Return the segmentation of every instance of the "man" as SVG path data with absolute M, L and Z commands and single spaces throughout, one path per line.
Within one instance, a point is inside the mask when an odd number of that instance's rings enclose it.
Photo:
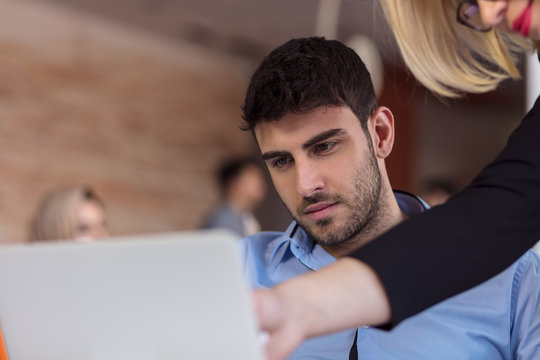
M 266 194 L 266 185 L 263 173 L 259 165 L 255 160 L 248 158 L 239 158 L 226 161 L 220 167 L 218 174 L 218 179 L 222 194 L 223 199 L 221 204 L 211 213 L 205 221 L 203 228 L 226 228 L 237 234 L 239 238 L 256 233 L 260 230 L 260 226 L 253 212 L 262 202 Z
M 293 39 L 273 51 L 262 63 L 252 77 L 243 109 L 246 128 L 253 132 L 278 194 L 295 220 L 284 233 L 262 233 L 241 240 L 240 246 L 245 265 L 246 276 L 254 287 L 270 287 L 301 274 L 320 269 L 353 250 L 363 246 L 405 218 L 423 211 L 425 204 L 414 196 L 392 191 L 384 162 L 392 149 L 394 138 L 394 119 L 389 109 L 377 105 L 369 74 L 359 57 L 350 49 L 336 41 L 328 41 L 321 38 Z M 404 322 L 390 332 L 372 328 L 361 328 L 307 340 L 291 355 L 292 359 L 507 359 L 518 357 L 533 358 L 540 353 L 540 262 L 538 256 L 530 251 L 503 273 L 482 285 L 439 304 Z

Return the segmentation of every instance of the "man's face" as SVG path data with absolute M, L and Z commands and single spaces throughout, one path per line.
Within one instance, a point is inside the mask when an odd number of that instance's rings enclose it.
M 264 159 L 267 165 L 277 192 L 295 220 L 321 245 L 334 246 L 344 243 L 359 234 L 377 213 L 380 205 L 381 177 L 377 161 L 373 150 L 371 136 L 367 136 L 357 118 L 348 107 L 320 107 L 311 112 L 301 114 L 289 113 L 278 121 L 263 122 L 256 125 L 255 134 Z
M 262 170 L 258 167 L 254 165 L 250 165 L 245 167 L 244 167 L 238 177 L 232 182 L 231 186 L 235 188 L 231 190 L 241 194 L 247 207 L 247 208 L 243 210 L 252 211 L 263 201 L 266 194 L 266 184 Z

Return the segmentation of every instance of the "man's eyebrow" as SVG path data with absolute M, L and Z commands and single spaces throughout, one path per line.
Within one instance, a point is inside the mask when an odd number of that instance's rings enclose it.
M 333 136 L 339 135 L 346 132 L 343 128 L 333 129 L 327 130 L 316 135 L 310 139 L 305 142 L 302 146 L 303 149 L 306 149 L 319 142 L 327 139 Z M 266 161 L 267 160 L 278 157 L 286 157 L 292 155 L 287 151 L 269 151 L 262 154 L 262 159 Z
M 267 160 L 278 157 L 285 157 L 290 156 L 290 152 L 284 151 L 269 151 L 262 154 L 262 159 L 266 161 Z
M 316 135 L 304 143 L 302 146 L 303 149 L 306 149 L 314 145 L 319 142 L 323 141 L 333 136 L 339 135 L 346 132 L 344 131 L 346 130 L 339 128 L 335 129 L 332 129 L 328 130 Z

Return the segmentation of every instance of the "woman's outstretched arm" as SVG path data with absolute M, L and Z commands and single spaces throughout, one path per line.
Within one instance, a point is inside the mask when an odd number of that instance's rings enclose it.
M 510 137 L 505 148 L 463 191 L 450 198 L 446 204 L 434 208 L 401 224 L 372 242 L 354 252 L 351 256 L 366 263 L 376 272 L 383 283 L 392 308 L 392 323 L 397 323 L 439 302 L 488 280 L 509 266 L 540 239 L 540 97 L 533 108 Z
M 367 266 L 361 262 L 350 258 L 345 258 L 319 271 L 300 276 L 281 284 L 270 290 L 255 290 L 254 295 L 256 307 L 261 327 L 271 335 L 267 344 L 267 360 L 285 359 L 301 342 L 307 338 L 344 329 L 357 327 L 361 324 L 384 324 L 390 320 L 390 306 L 383 287 L 376 274 Z

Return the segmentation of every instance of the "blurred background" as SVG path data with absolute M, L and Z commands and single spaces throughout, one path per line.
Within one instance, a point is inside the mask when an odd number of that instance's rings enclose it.
M 434 180 L 451 184 L 454 191 L 465 185 L 504 145 L 508 135 L 517 125 L 526 110 L 525 81 L 504 83 L 498 91 L 457 101 L 440 101 L 415 82 L 405 69 L 379 8 L 373 0 L 227 0 L 0 0 L 0 243 L 26 242 L 30 219 L 41 198 L 52 189 L 81 184 L 89 185 L 104 199 L 111 234 L 120 235 L 193 229 L 200 227 L 206 214 L 221 200 L 215 170 L 223 160 L 236 156 L 256 156 L 258 151 L 250 134 L 239 130 L 241 115 L 240 108 L 251 73 L 268 52 L 293 37 L 324 35 L 349 44 L 371 62 L 371 71 L 380 88 L 379 103 L 391 108 L 396 118 L 397 140 L 388 164 L 391 179 L 395 188 L 422 194 Z M 270 186 L 266 200 L 256 213 L 263 230 L 283 230 L 291 219 Z

